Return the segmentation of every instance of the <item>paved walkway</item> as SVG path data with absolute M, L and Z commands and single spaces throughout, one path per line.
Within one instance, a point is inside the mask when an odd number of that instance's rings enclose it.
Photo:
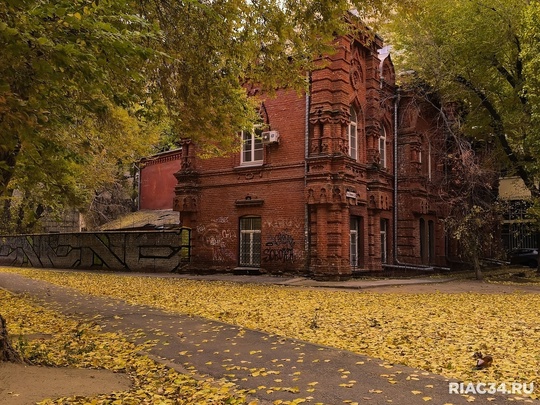
M 84 318 L 99 315 L 99 322 L 106 331 L 119 331 L 136 341 L 156 339 L 159 343 L 149 352 L 154 358 L 182 372 L 188 370 L 202 376 L 207 375 L 217 379 L 225 378 L 237 384 L 240 388 L 254 391 L 253 397 L 262 405 L 271 404 L 278 400 L 287 401 L 303 398 L 312 403 L 335 405 L 347 403 L 412 405 L 419 404 L 469 404 L 472 396 L 475 404 L 497 404 L 509 402 L 507 398 L 499 395 L 469 395 L 449 394 L 449 382 L 443 377 L 345 351 L 285 338 L 201 318 L 172 314 L 153 308 L 128 304 L 123 301 L 91 296 L 69 289 L 55 286 L 46 282 L 33 280 L 14 274 L 0 273 L 0 287 L 16 293 L 25 293 L 67 315 Z M 352 281 L 338 284 L 330 283 L 328 287 L 341 287 L 362 288 L 364 281 Z M 303 279 L 284 279 L 279 282 L 291 285 L 309 285 L 311 281 Z M 277 282 L 269 279 L 238 276 L 240 281 Z M 418 282 L 431 282 L 428 280 L 414 279 Z
M 118 275 L 132 275 L 152 277 L 184 278 L 195 280 L 213 280 L 240 283 L 247 283 L 270 284 L 303 287 L 341 289 L 371 289 L 381 287 L 397 286 L 419 284 L 437 284 L 454 281 L 454 278 L 431 278 L 427 277 L 375 279 L 354 278 L 346 281 L 318 281 L 304 277 L 281 277 L 269 275 L 236 275 L 228 273 L 222 274 L 196 275 L 169 273 L 115 273 Z

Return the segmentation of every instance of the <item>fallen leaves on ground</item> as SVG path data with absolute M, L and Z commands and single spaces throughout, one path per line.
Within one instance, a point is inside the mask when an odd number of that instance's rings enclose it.
M 30 277 L 77 289 L 85 293 L 120 298 L 132 303 L 148 305 L 183 314 L 196 315 L 271 333 L 347 350 L 383 359 L 387 362 L 403 364 L 463 381 L 480 382 L 534 382 L 539 380 L 540 368 L 540 327 L 537 322 L 540 305 L 540 296 L 536 294 L 477 294 L 473 293 L 451 294 L 386 294 L 300 289 L 289 287 L 156 277 L 6 268 L 0 271 L 14 272 Z M 488 353 L 494 357 L 494 366 L 482 371 L 474 370 L 472 356 L 475 351 Z
M 122 405 L 157 404 L 246 404 L 244 392 L 236 389 L 234 384 L 225 381 L 203 380 L 195 380 L 192 375 L 181 374 L 160 364 L 141 354 L 141 347 L 134 345 L 115 333 L 102 333 L 99 327 L 91 322 L 81 323 L 63 316 L 56 312 L 31 303 L 29 299 L 23 296 L 17 296 L 0 289 L 0 312 L 6 318 L 10 336 L 16 349 L 35 364 L 46 366 L 63 366 L 104 369 L 128 373 L 134 386 L 128 391 L 96 396 L 92 398 L 80 397 L 45 399 L 38 404 L 42 405 L 67 404 Z M 31 336 L 42 336 L 33 341 Z

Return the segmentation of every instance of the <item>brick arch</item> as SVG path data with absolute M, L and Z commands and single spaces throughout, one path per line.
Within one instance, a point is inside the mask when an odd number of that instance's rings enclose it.
M 389 85 L 394 86 L 395 84 L 395 71 L 394 66 L 389 55 L 384 60 L 382 64 L 381 71 L 381 75 L 384 80 L 385 83 Z
M 366 77 L 365 70 L 363 62 L 363 58 L 360 51 L 358 44 L 354 43 L 352 45 L 352 54 L 350 62 L 349 77 L 350 83 L 355 92 L 358 92 L 365 84 Z
M 385 116 L 383 116 L 381 120 L 381 128 L 384 128 L 387 137 L 391 137 L 392 136 L 392 132 L 393 124 L 391 117 Z

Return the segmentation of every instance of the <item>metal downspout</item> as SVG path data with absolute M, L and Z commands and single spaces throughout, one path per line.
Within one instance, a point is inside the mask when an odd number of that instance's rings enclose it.
M 398 236 L 397 232 L 398 226 L 398 172 L 399 174 L 398 165 L 398 108 L 400 100 L 400 90 L 398 86 L 394 99 L 394 149 L 394 154 L 393 158 L 394 162 L 394 187 L 393 192 L 394 196 L 393 213 L 393 260 L 394 264 L 399 264 L 398 255 Z

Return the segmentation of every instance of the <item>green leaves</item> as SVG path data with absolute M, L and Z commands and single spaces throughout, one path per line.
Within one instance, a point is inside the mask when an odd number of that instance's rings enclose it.
M 261 102 L 253 95 L 261 90 L 271 94 L 281 87 L 303 91 L 307 88 L 306 73 L 317 68 L 317 57 L 333 50 L 333 40 L 336 34 L 346 33 L 348 28 L 344 18 L 352 4 L 347 0 L 255 1 L 233 0 L 221 1 L 109 0 L 93 1 L 89 0 L 27 1 L 13 0 L 0 4 L 0 117 L 0 139 L 12 161 L 8 170 L 0 171 L 0 197 L 11 198 L 15 187 L 30 195 L 36 190 L 47 188 L 52 192 L 41 196 L 44 206 L 70 205 L 80 208 L 96 186 L 103 185 L 104 170 L 96 177 L 92 177 L 93 167 L 100 166 L 110 169 L 112 160 L 123 162 L 127 154 L 115 155 L 121 142 L 126 150 L 144 150 L 155 138 L 145 136 L 170 124 L 175 138 L 193 138 L 203 154 L 223 154 L 238 148 L 237 132 L 250 126 L 259 119 L 256 112 Z M 354 1 L 360 12 L 372 13 L 383 1 Z M 123 139 L 129 127 L 138 132 Z M 163 113 L 166 106 L 169 120 L 164 124 Z M 38 167 L 44 172 L 39 175 L 31 173 Z M 81 190 L 88 190 L 79 198 L 73 199 Z M 54 150 L 63 151 L 56 156 L 48 156 Z M 128 115 L 120 117 L 119 108 Z
M 4 50 L 0 64 L 0 135 L 2 144 L 6 149 L 0 161 L 12 160 L 0 174 L 0 197 L 11 198 L 15 188 L 24 195 L 36 197 L 26 199 L 22 208 L 31 212 L 37 203 L 53 208 L 63 206 L 83 208 L 96 189 L 113 180 L 118 168 L 118 163 L 130 163 L 149 151 L 151 144 L 156 141 L 156 132 L 142 119 L 156 113 L 163 108 L 159 103 L 145 103 L 147 99 L 155 94 L 143 71 L 155 52 L 149 44 L 157 32 L 155 27 L 140 17 L 131 3 L 124 1 L 104 1 L 100 2 L 63 0 L 52 2 L 13 2 L 1 5 L 0 46 Z
M 501 155 L 507 159 L 499 163 L 502 169 L 507 169 L 523 178 L 527 186 L 535 194 L 539 194 L 535 181 L 540 174 L 538 141 L 540 134 L 540 125 L 536 118 L 536 101 L 539 86 L 537 78 L 539 65 L 535 61 L 538 54 L 537 25 L 538 3 L 520 0 L 506 1 L 484 1 L 466 2 L 451 0 L 441 1 L 417 0 L 412 8 L 399 7 L 390 27 L 391 42 L 398 50 L 395 60 L 401 70 L 414 69 L 421 79 L 433 86 L 445 100 L 462 103 L 466 121 L 461 129 L 467 134 L 490 143 L 497 141 Z

